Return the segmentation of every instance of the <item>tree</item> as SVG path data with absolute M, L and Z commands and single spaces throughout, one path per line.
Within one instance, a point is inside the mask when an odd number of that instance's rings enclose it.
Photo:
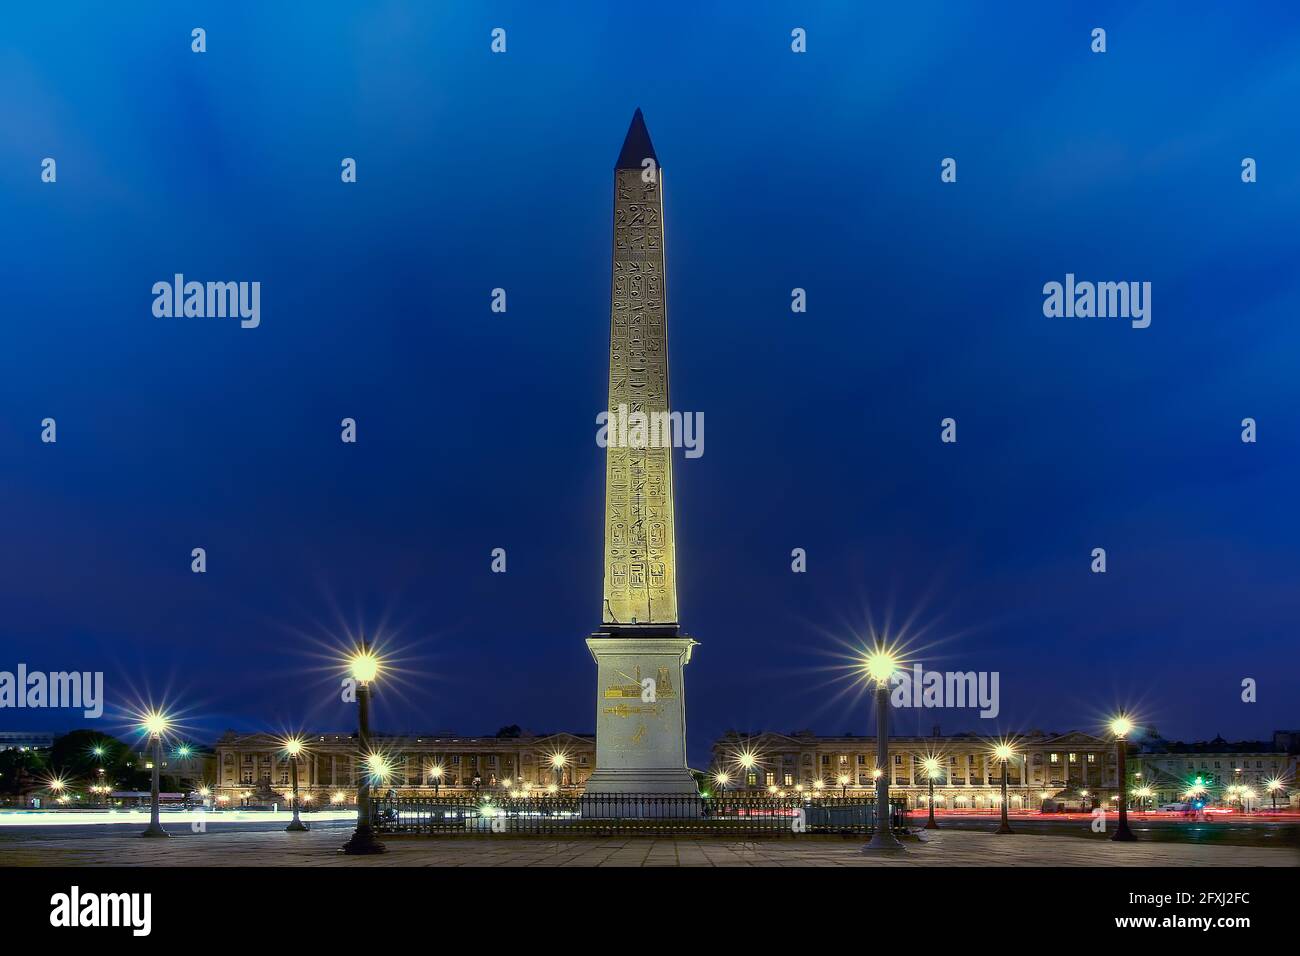
M 0 792 L 8 796 L 16 797 L 36 785 L 47 772 L 47 765 L 42 751 L 29 749 L 25 750 L 15 749 L 0 751 Z
M 49 750 L 47 759 L 50 772 L 64 777 L 74 788 L 87 786 L 102 777 L 109 784 L 130 789 L 148 789 L 149 774 L 137 759 L 132 747 L 118 739 L 94 730 L 78 729 L 56 738 Z M 101 767 L 105 770 L 102 775 L 97 772 Z

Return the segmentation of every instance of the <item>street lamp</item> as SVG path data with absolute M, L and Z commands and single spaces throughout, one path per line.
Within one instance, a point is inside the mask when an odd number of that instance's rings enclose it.
M 889 681 L 898 668 L 897 659 L 884 648 L 877 647 L 865 659 L 865 668 L 868 676 L 876 685 L 877 735 L 877 767 L 882 768 L 888 765 Z M 898 852 L 904 849 L 893 833 L 890 825 L 889 780 L 882 772 L 876 779 L 876 820 L 875 831 L 869 843 L 863 848 L 863 852 Z
M 747 788 L 757 784 L 757 775 L 754 771 L 759 762 L 757 754 L 750 750 L 746 749 L 734 754 L 731 757 L 741 770 L 741 778 L 743 782 L 743 786 Z
M 162 738 L 170 726 L 170 719 L 160 711 L 150 710 L 143 717 L 141 728 L 149 737 L 153 750 L 151 785 L 151 812 L 150 823 L 140 836 L 147 837 L 169 837 L 167 831 L 162 828 L 159 818 L 160 784 L 160 770 L 162 762 Z
M 718 796 L 722 795 L 730 781 L 730 776 L 724 771 L 719 771 L 714 774 L 715 790 Z
M 1141 809 L 1145 801 L 1153 796 L 1154 791 L 1150 786 L 1144 785 L 1133 790 L 1133 794 L 1139 801 L 1139 808 Z
M 435 764 L 430 767 L 429 775 L 433 783 L 436 798 L 439 794 L 440 784 L 444 774 L 444 768 L 439 764 Z
M 850 781 L 848 774 L 840 774 L 837 783 L 841 786 L 842 794 L 842 798 L 846 798 L 847 794 L 847 787 Z
M 1127 748 L 1126 737 L 1133 729 L 1133 721 L 1124 714 L 1119 714 L 1110 721 L 1109 728 L 1115 736 L 1118 757 L 1119 797 L 1119 819 L 1117 829 L 1110 839 L 1120 842 L 1133 842 L 1137 839 L 1129 828 L 1127 816 L 1127 802 L 1126 752 Z
M 351 677 L 356 683 L 356 693 L 358 706 L 359 752 L 368 761 L 376 755 L 371 752 L 370 742 L 369 709 L 370 685 L 379 675 L 382 669 L 381 661 L 371 650 L 368 641 L 363 638 L 359 647 L 349 660 L 348 665 Z M 357 794 L 358 806 L 356 828 L 351 838 L 340 848 L 340 852 L 349 855 L 368 855 L 386 852 L 384 845 L 375 839 L 370 818 L 370 767 L 366 767 L 358 775 Z
M 298 759 L 303 750 L 304 744 L 302 738 L 295 736 L 285 740 L 283 744 L 284 751 L 289 758 L 292 793 L 292 819 L 286 828 L 286 832 L 305 832 L 309 828 L 300 821 L 299 796 Z
M 994 757 L 1001 763 L 1001 779 L 1000 783 L 1001 795 L 1000 805 L 1001 819 L 1000 826 L 995 832 L 999 834 L 1010 834 L 1014 832 L 1009 824 L 1008 813 L 1008 764 L 1015 755 L 1014 747 L 1004 742 L 995 746 L 993 752 Z
M 567 764 L 567 756 L 562 753 L 556 753 L 550 756 L 550 763 L 554 772 L 556 792 L 562 786 L 564 770 Z
M 1274 777 L 1265 782 L 1266 791 L 1270 794 L 1272 804 L 1272 808 L 1275 812 L 1277 808 L 1277 797 L 1278 793 L 1283 787 L 1283 783 L 1280 778 Z
M 934 812 L 934 781 L 940 770 L 939 760 L 932 756 L 924 759 L 922 765 L 927 777 L 928 785 L 928 821 L 925 828 L 930 829 L 937 829 Z

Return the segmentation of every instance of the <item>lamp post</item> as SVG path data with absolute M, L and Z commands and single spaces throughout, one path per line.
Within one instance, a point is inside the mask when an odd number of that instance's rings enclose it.
M 434 764 L 430 769 L 429 773 L 432 780 L 435 792 L 435 798 L 439 795 L 441 781 L 444 774 L 444 768 L 439 764 Z
M 1270 794 L 1273 812 L 1277 810 L 1277 796 L 1283 785 L 1280 778 L 1274 777 L 1266 781 L 1265 786 L 1268 793 Z
M 63 797 L 65 789 L 67 785 L 64 779 L 56 776 L 48 780 L 46 784 L 46 788 L 55 794 L 54 798 L 55 802 L 63 802 Z
M 876 780 L 876 817 L 874 833 L 868 844 L 863 847 L 863 852 L 899 852 L 905 849 L 894 835 L 891 827 L 889 797 L 889 780 L 882 770 L 888 766 L 889 679 L 897 669 L 897 661 L 884 649 L 876 649 L 867 657 L 866 664 L 867 674 L 876 684 L 877 736 L 877 767 L 882 771 Z
M 351 838 L 340 848 L 340 852 L 347 855 L 371 855 L 385 852 L 385 846 L 375 839 L 370 818 L 370 778 L 372 767 L 369 759 L 374 756 L 370 748 L 369 706 L 370 685 L 380 673 L 380 661 L 370 649 L 368 641 L 363 638 L 360 648 L 349 661 L 350 674 L 356 683 L 359 735 L 359 755 L 368 764 L 359 768 L 357 791 L 358 810 L 356 828 Z
M 160 786 L 160 770 L 162 762 L 162 737 L 169 727 L 171 721 L 159 711 L 151 711 L 146 714 L 142 723 L 142 729 L 148 734 L 153 751 L 151 785 L 151 806 L 150 823 L 140 836 L 152 838 L 169 837 L 168 832 L 162 828 L 159 818 Z
M 299 798 L 298 759 L 303 749 L 303 740 L 298 737 L 291 737 L 284 742 L 284 751 L 288 755 L 290 763 L 290 773 L 292 792 L 292 819 L 286 828 L 286 832 L 304 832 L 309 829 L 300 819 Z
M 1120 842 L 1133 842 L 1137 839 L 1128 826 L 1127 809 L 1128 798 L 1127 791 L 1126 760 L 1126 738 L 1133 728 L 1133 722 L 1126 716 L 1122 714 L 1112 719 L 1109 726 L 1116 739 L 1117 753 L 1117 765 L 1119 781 L 1119 819 L 1117 829 L 1110 839 Z
M 554 781 L 557 793 L 563 783 L 563 778 L 564 770 L 567 764 L 567 758 L 565 754 L 561 753 L 555 753 L 550 757 L 550 761 L 554 774 Z
M 1139 800 L 1138 807 L 1139 810 L 1144 810 L 1146 800 L 1152 796 L 1154 792 L 1151 787 L 1145 785 L 1135 789 L 1132 794 Z
M 938 829 L 935 819 L 934 808 L 934 780 L 940 769 L 939 761 L 933 757 L 928 757 L 923 760 L 923 768 L 926 772 L 928 784 L 928 819 L 925 829 Z
M 743 772 L 744 785 L 747 789 L 751 785 L 750 778 L 757 764 L 757 756 L 752 752 L 745 750 L 739 754 L 736 758 Z M 754 784 L 757 784 L 757 775 L 754 773 Z
M 1008 810 L 1008 764 L 1015 754 L 1013 749 L 1008 743 L 1000 743 L 994 749 L 994 755 L 1001 764 L 1001 779 L 1000 783 L 1001 797 L 1000 805 L 1001 817 L 1000 825 L 995 832 L 999 834 L 1010 834 L 1015 833 L 1009 825 Z
M 838 782 L 841 788 L 842 794 L 842 798 L 847 798 L 847 787 L 850 779 L 847 774 L 841 774 L 838 778 Z
M 717 796 L 721 797 L 730 781 L 730 776 L 724 771 L 720 771 L 714 774 L 715 789 Z

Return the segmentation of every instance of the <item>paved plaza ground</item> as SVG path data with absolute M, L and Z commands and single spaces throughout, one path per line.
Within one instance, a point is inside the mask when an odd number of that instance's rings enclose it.
M 182 832 L 167 840 L 142 840 L 134 829 L 111 832 L 8 833 L 0 845 L 0 866 L 193 866 L 210 867 L 289 866 L 328 867 L 671 866 L 1102 866 L 1260 866 L 1283 867 L 1300 865 L 1300 855 L 1294 849 L 1170 843 L 1119 844 L 1061 836 L 1021 834 L 1006 836 L 967 831 L 932 831 L 908 843 L 907 852 L 896 857 L 866 856 L 858 852 L 864 839 L 805 835 L 765 839 L 619 837 L 550 839 L 507 836 L 385 838 L 389 853 L 373 857 L 343 857 L 334 852 L 351 831 L 344 825 L 321 825 L 307 833 L 290 834 L 278 829 L 224 831 L 216 827 L 203 834 Z

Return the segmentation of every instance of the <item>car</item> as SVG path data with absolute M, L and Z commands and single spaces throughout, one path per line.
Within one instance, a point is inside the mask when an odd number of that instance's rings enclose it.
M 1159 806 L 1159 811 L 1166 812 L 1181 812 L 1190 809 L 1190 803 L 1169 803 Z

